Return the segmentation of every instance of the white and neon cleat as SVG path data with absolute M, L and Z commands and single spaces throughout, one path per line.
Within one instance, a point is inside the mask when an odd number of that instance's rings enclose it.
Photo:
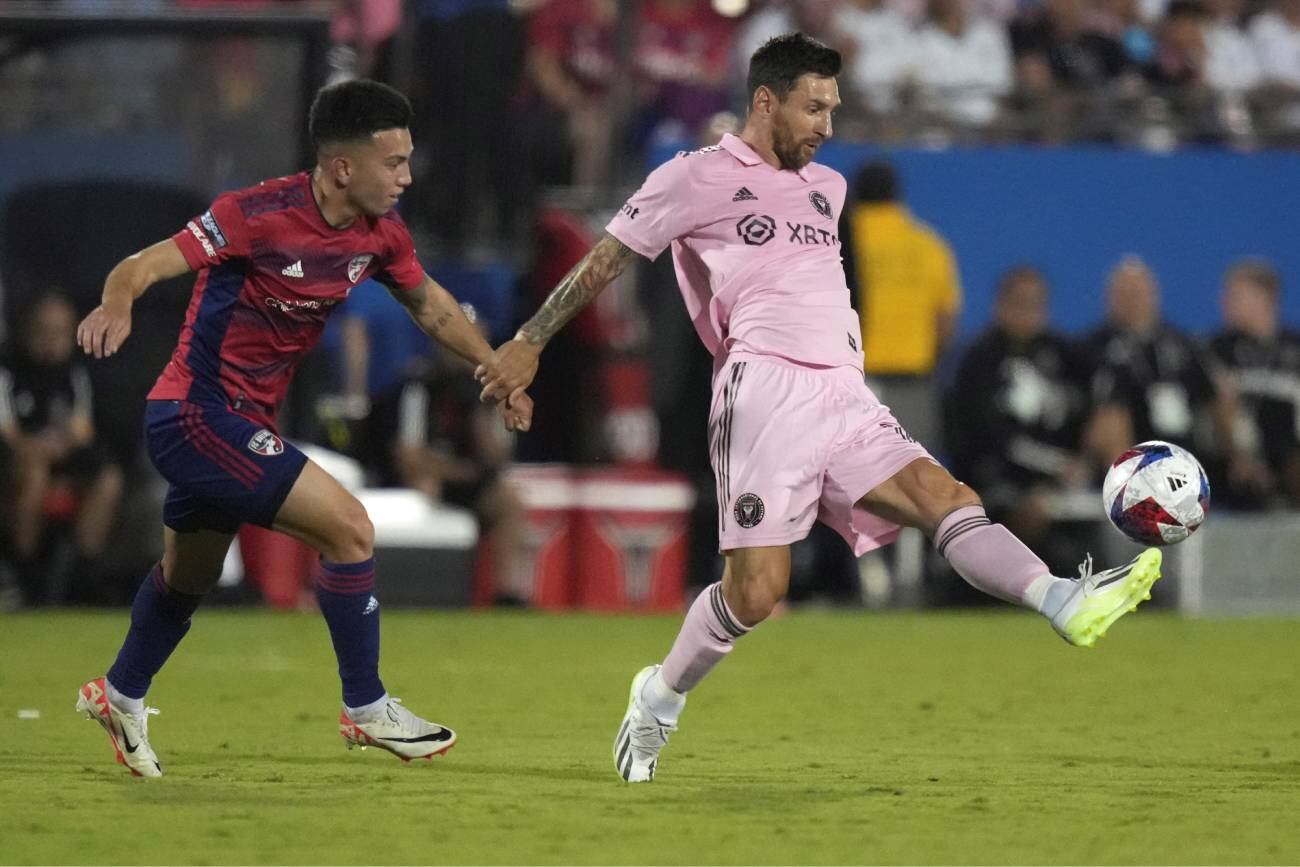
M 627 709 L 613 746 L 613 756 L 617 772 L 626 782 L 645 782 L 654 780 L 659 753 L 667 743 L 669 733 L 675 731 L 678 726 L 660 720 L 641 704 L 641 689 L 649 678 L 660 669 L 661 665 L 651 665 L 641 670 L 633 679 Z
M 339 721 L 340 733 L 348 749 L 372 746 L 387 750 L 406 762 L 419 758 L 429 759 L 447 752 L 456 742 L 456 735 L 453 730 L 420 718 L 403 706 L 400 699 L 390 698 L 377 719 L 362 723 L 353 722 L 345 708 L 341 711 Z
M 1069 644 L 1091 648 L 1116 620 L 1137 608 L 1140 603 L 1151 598 L 1151 587 L 1161 576 L 1162 552 L 1150 547 L 1127 564 L 1093 574 L 1090 554 L 1081 566 L 1076 588 L 1060 610 L 1051 620 L 1053 627 Z
M 127 767 L 133 775 L 144 777 L 161 777 L 163 773 L 159 762 L 149 742 L 147 728 L 148 715 L 158 714 L 158 709 L 147 707 L 144 714 L 134 715 L 121 710 L 111 704 L 106 692 L 105 677 L 100 677 L 89 681 L 81 687 L 75 709 L 101 725 L 107 733 L 114 749 L 117 762 Z

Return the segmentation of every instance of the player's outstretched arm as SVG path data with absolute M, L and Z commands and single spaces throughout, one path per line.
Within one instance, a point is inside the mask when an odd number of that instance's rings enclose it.
M 77 341 L 85 353 L 101 358 L 113 355 L 131 333 L 131 309 L 134 301 L 156 282 L 180 276 L 192 270 L 175 241 L 167 238 L 128 257 L 114 267 L 107 277 L 99 306 L 83 319 L 77 330 Z
M 573 267 L 553 290 L 534 316 L 522 326 L 514 338 L 497 349 L 486 362 L 480 364 L 475 373 L 476 379 L 484 385 L 481 400 L 498 400 L 530 385 L 537 371 L 539 354 L 552 337 L 607 286 L 623 273 L 634 252 L 615 237 L 606 233 L 587 255 Z
M 477 326 L 469 320 L 453 295 L 426 274 L 424 283 L 412 290 L 391 289 L 390 293 L 402 304 L 419 327 L 431 338 L 473 364 L 481 365 L 491 356 L 492 350 Z M 499 399 L 499 412 L 508 431 L 527 431 L 530 427 L 533 408 L 532 400 L 521 387 L 508 392 Z

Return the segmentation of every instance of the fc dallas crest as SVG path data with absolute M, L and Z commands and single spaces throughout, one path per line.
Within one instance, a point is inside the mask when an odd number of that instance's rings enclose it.
M 355 257 L 350 261 L 347 267 L 347 274 L 350 282 L 356 283 L 365 270 L 374 258 L 373 254 L 363 254 Z

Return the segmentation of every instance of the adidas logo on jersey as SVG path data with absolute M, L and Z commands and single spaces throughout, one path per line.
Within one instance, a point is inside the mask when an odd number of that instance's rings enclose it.
M 305 277 L 301 261 L 299 260 L 281 270 L 282 275 L 290 277 L 299 278 Z
M 751 201 L 757 201 L 758 197 L 751 192 L 747 187 L 742 187 L 733 195 L 732 202 Z

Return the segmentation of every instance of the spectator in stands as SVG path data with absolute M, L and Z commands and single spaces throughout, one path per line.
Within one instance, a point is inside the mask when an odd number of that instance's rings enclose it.
M 1016 63 L 1019 108 L 1030 128 L 1026 132 L 1052 141 L 1077 136 L 1101 135 L 1107 137 L 1112 134 L 1102 110 L 1111 90 L 1128 93 L 1141 88 L 1141 80 L 1118 39 L 1089 29 L 1085 0 L 1046 0 L 1041 7 L 1011 25 L 1010 36 Z
M 886 162 L 871 162 L 858 171 L 841 230 L 846 276 L 860 315 L 866 374 L 875 391 L 916 439 L 931 448 L 938 448 L 938 412 L 933 375 L 939 356 L 953 336 L 962 296 L 956 263 L 949 245 L 931 228 L 914 217 L 903 202 L 897 172 Z
M 912 75 L 919 86 L 922 104 L 930 106 L 946 121 L 961 127 L 979 128 L 988 126 L 999 114 L 1001 98 L 1011 90 L 1013 83 L 1012 60 L 1010 46 L 1004 28 L 989 21 L 971 16 L 967 10 L 967 0 L 928 0 L 928 20 L 917 33 L 913 55 Z
M 1048 326 L 1048 285 L 1043 275 L 1035 268 L 1023 265 L 1008 270 L 999 281 L 992 326 L 963 353 L 955 381 L 945 400 L 945 440 L 956 475 L 979 490 L 990 514 L 1043 554 L 1056 571 L 1069 571 L 1079 548 L 1062 527 L 1053 528 L 1050 496 L 1087 480 L 1087 470 L 1079 451 L 1082 427 L 1088 416 L 1088 376 L 1075 347 Z
M 1260 97 L 1266 110 L 1275 118 L 1274 122 L 1279 128 L 1292 130 L 1300 129 L 1300 0 L 1272 0 L 1266 11 L 1254 18 L 1250 25 L 1249 30 L 1260 72 Z
M 636 145 L 648 138 L 677 141 L 694 136 L 712 116 L 726 108 L 729 102 L 728 83 L 729 59 L 735 32 L 735 22 L 714 12 L 709 3 L 698 0 L 647 0 L 641 4 L 632 55 L 632 65 L 636 75 L 643 109 Z
M 1208 20 L 1205 24 L 1206 62 L 1205 77 L 1211 87 L 1221 93 L 1245 93 L 1254 89 L 1260 82 L 1260 68 L 1252 45 L 1242 26 L 1242 14 L 1243 0 L 1207 0 Z
M 1263 508 L 1275 499 L 1285 498 L 1292 507 L 1300 506 L 1300 334 L 1282 327 L 1279 319 L 1280 279 L 1274 267 L 1261 260 L 1244 260 L 1233 265 L 1225 275 L 1221 302 L 1225 328 L 1210 343 L 1214 358 L 1232 384 L 1241 401 L 1236 421 L 1240 448 L 1254 460 L 1262 461 L 1264 470 L 1254 478 L 1255 486 L 1230 479 L 1228 490 L 1216 491 L 1216 499 L 1237 508 Z
M 1167 101 L 1184 128 L 1185 135 L 1203 140 L 1217 138 L 1219 133 L 1217 120 L 1214 115 L 1214 95 L 1207 78 L 1208 51 L 1205 32 L 1210 20 L 1204 6 L 1197 0 L 1173 0 L 1168 5 L 1165 17 L 1158 26 L 1158 38 L 1155 56 L 1144 72 L 1155 93 Z
M 519 89 L 524 59 L 524 23 L 509 0 L 420 0 L 414 3 L 417 20 L 413 101 L 419 113 L 421 144 L 413 156 L 421 176 L 410 192 L 414 199 L 409 217 L 427 223 L 435 238 L 454 256 L 477 243 L 518 240 L 527 228 L 528 184 L 522 165 L 527 151 L 517 153 L 514 146 L 512 102 Z
M 346 46 L 353 54 L 351 73 L 357 77 L 391 81 L 392 77 L 391 47 L 402 20 L 402 0 L 337 0 L 329 36 L 336 46 Z
M 610 90 L 617 64 L 614 40 L 619 10 L 614 0 L 550 0 L 534 12 L 530 25 L 525 66 L 524 112 L 529 116 L 526 154 L 534 161 L 537 180 L 543 184 L 570 183 L 589 190 L 605 179 L 608 171 L 613 121 Z
M 512 457 L 513 440 L 494 418 L 493 409 L 479 402 L 479 390 L 463 360 L 441 352 L 437 358 L 425 356 L 412 363 L 399 382 L 376 397 L 371 413 L 364 450 L 382 486 L 410 488 L 436 500 L 472 511 L 479 522 L 481 540 L 489 547 L 497 599 L 501 604 L 525 604 L 530 592 L 519 569 L 524 527 L 522 502 L 502 475 Z
M 1196 452 L 1216 483 L 1229 475 L 1248 484 L 1258 472 L 1238 450 L 1232 423 L 1236 410 L 1232 393 L 1212 377 L 1204 353 L 1186 334 L 1162 321 L 1159 290 L 1154 273 L 1139 257 L 1125 257 L 1111 273 L 1106 291 L 1107 322 L 1087 338 L 1086 345 L 1093 372 L 1091 386 L 1094 409 L 1084 440 L 1100 470 L 1133 443 L 1155 439 L 1170 441 Z
M 123 491 L 123 473 L 97 441 L 93 422 L 92 387 L 84 366 L 74 357 L 76 320 L 74 307 L 62 295 L 50 293 L 37 296 L 24 319 L 19 344 L 0 360 L 0 454 L 7 466 L 2 509 L 10 550 L 28 599 L 53 603 L 64 602 L 74 581 L 82 592 L 90 591 Z M 47 523 L 54 518 L 72 520 L 72 544 L 47 536 Z
M 1144 67 L 1153 61 L 1155 53 L 1155 37 L 1152 31 L 1152 23 L 1145 15 L 1140 0 L 1104 0 L 1092 9 L 1092 14 L 1086 29 L 1111 37 L 1121 45 L 1128 63 L 1136 67 Z
M 833 26 L 841 34 L 847 69 L 841 80 L 847 82 L 857 105 L 876 115 L 886 115 L 895 111 L 899 103 L 900 90 L 905 82 L 915 41 L 910 25 L 903 15 L 883 0 L 853 0 L 837 10 Z
M 801 31 L 848 55 L 852 54 L 846 41 L 849 34 L 841 32 L 837 15 L 851 0 L 774 0 L 746 20 L 736 36 L 733 52 L 733 78 L 743 85 L 751 55 L 764 43 L 775 36 L 794 31 Z

